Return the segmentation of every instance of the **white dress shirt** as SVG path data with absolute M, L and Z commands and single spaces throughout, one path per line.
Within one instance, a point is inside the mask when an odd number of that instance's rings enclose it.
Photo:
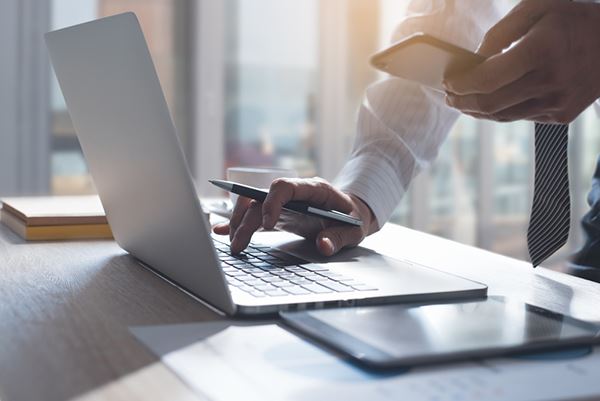
M 442 144 L 460 113 L 446 105 L 442 94 L 403 79 L 391 77 L 371 85 L 366 91 L 365 98 L 359 110 L 355 143 L 350 158 L 336 179 L 336 185 L 344 191 L 358 196 L 370 206 L 380 227 L 388 220 L 414 177 L 434 160 Z M 412 0 L 408 8 L 407 16 L 398 26 L 393 36 L 394 42 L 418 32 L 424 32 L 471 50 L 475 50 L 489 28 L 502 18 L 510 8 L 506 2 L 499 0 Z

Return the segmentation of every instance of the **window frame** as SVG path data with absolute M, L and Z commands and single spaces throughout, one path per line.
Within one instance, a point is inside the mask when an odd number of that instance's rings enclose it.
M 50 2 L 31 0 L 5 0 L 0 3 L 0 37 L 13 39 L 0 41 L 0 51 L 5 57 L 0 66 L 0 104 L 3 114 L 0 120 L 0 132 L 2 132 L 2 146 L 0 146 L 0 191 L 1 195 L 44 194 L 49 193 L 51 176 L 50 159 L 50 66 L 43 38 L 44 33 L 50 29 Z
M 193 134 L 191 140 L 193 151 L 191 158 L 192 165 L 191 169 L 195 178 L 198 192 L 201 196 L 217 196 L 221 194 L 220 190 L 208 183 L 207 179 L 223 177 L 224 155 L 225 79 L 225 57 L 226 35 L 225 28 L 227 5 L 228 1 L 199 0 L 193 3 L 191 12 L 195 23 L 190 24 L 192 39 L 192 72 L 191 81 L 192 91 L 191 96 L 192 108 L 191 125 Z

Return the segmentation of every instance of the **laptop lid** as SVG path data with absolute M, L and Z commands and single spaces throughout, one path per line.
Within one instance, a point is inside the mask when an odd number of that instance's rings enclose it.
M 46 42 L 57 77 L 76 131 L 117 243 L 134 256 L 190 292 L 229 314 L 233 314 L 235 309 L 210 237 L 210 227 L 203 214 L 146 42 L 135 14 L 129 12 L 47 33 Z

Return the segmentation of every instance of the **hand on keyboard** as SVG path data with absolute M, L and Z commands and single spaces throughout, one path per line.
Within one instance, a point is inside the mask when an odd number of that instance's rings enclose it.
M 378 289 L 370 285 L 356 281 L 352 278 L 331 271 L 325 266 L 317 264 L 311 264 L 299 258 L 271 248 L 251 245 L 243 253 L 233 253 L 227 245 L 215 239 L 214 243 L 220 260 L 223 272 L 230 287 L 244 292 L 256 297 L 277 297 L 294 295 L 325 294 L 337 292 L 373 291 Z
M 248 245 L 254 232 L 263 227 L 267 229 L 277 228 L 294 233 L 309 239 L 315 239 L 316 248 L 324 255 L 330 256 L 336 253 L 344 247 L 356 246 L 368 235 L 377 230 L 377 223 L 371 210 L 362 200 L 350 194 L 343 193 L 324 180 L 319 178 L 310 179 L 278 179 L 273 182 L 264 204 L 243 197 L 239 197 L 234 209 L 230 222 L 213 226 L 213 230 L 216 234 L 225 235 L 229 234 L 232 252 L 238 253 L 244 250 Z M 360 218 L 363 222 L 363 227 L 356 227 L 304 215 L 282 211 L 282 206 L 292 200 L 299 200 L 308 202 L 317 207 L 337 210 Z

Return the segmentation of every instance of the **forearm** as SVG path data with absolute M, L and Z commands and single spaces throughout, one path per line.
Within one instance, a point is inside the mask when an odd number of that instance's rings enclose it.
M 441 96 L 428 91 L 417 85 L 396 79 L 390 79 L 370 88 L 367 93 L 365 103 L 360 109 L 357 127 L 359 132 L 351 156 L 336 180 L 336 184 L 344 191 L 355 195 L 367 203 L 373 212 L 379 228 L 388 220 L 409 186 L 414 177 L 434 160 L 440 147 L 457 117 L 458 113 L 446 107 Z M 402 106 L 394 103 L 395 97 Z M 390 107 L 385 108 L 383 102 Z
M 446 105 L 442 94 L 398 78 L 388 78 L 369 87 L 358 115 L 357 135 L 352 154 L 336 180 L 337 185 L 344 191 L 355 195 L 368 204 L 374 215 L 379 227 L 387 221 L 408 188 L 413 178 L 434 160 L 440 147 L 458 116 L 457 112 Z M 397 41 L 416 32 L 426 32 L 472 50 L 476 48 L 484 33 L 505 11 L 497 4 L 498 0 L 450 1 L 413 0 L 408 9 L 408 16 L 396 29 L 393 40 Z

